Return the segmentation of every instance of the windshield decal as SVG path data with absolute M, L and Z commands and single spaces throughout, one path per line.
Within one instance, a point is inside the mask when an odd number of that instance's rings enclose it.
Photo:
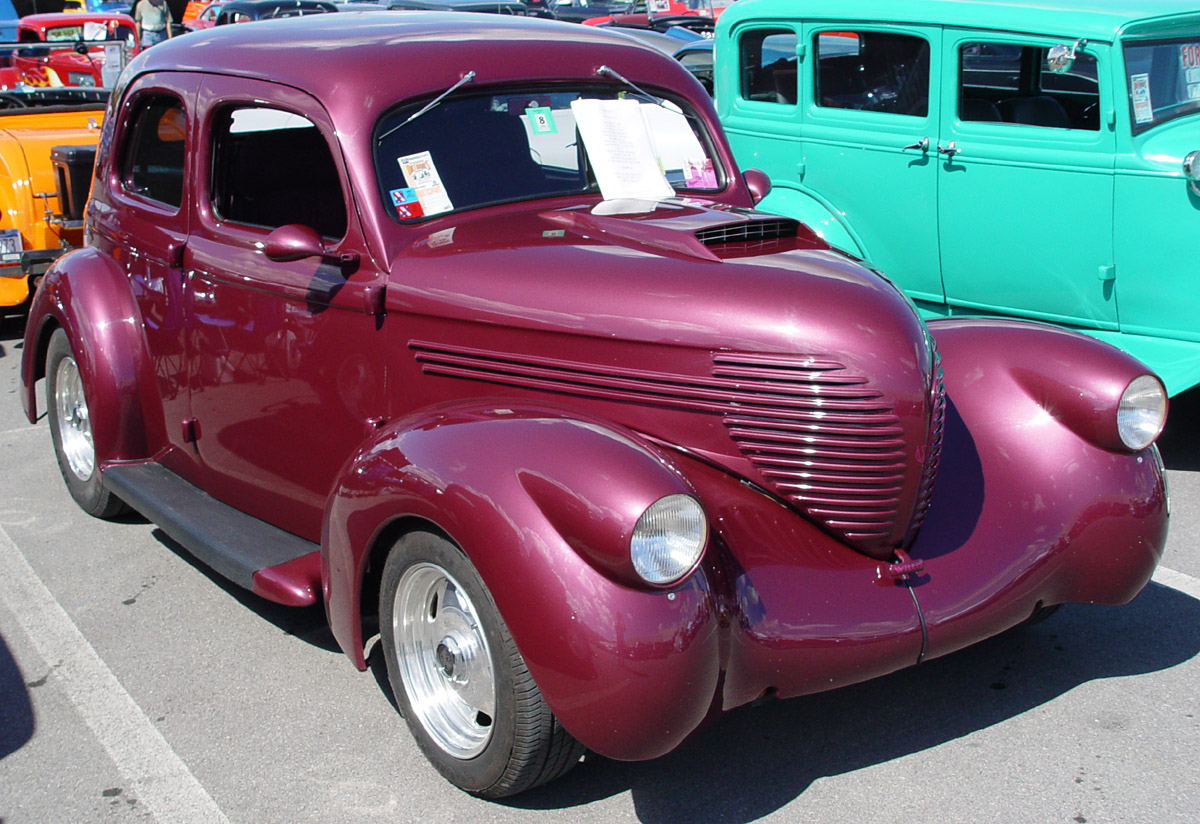
M 558 130 L 551 107 L 532 107 L 525 109 L 524 113 L 533 134 L 556 134 Z
M 1130 76 L 1131 89 L 1135 118 L 1138 123 L 1144 123 L 1151 122 L 1154 118 L 1149 89 L 1149 74 L 1143 73 Z
M 428 216 L 453 210 L 452 203 L 445 189 L 429 151 L 426 151 L 397 158 L 406 181 L 416 196 L 423 215 Z

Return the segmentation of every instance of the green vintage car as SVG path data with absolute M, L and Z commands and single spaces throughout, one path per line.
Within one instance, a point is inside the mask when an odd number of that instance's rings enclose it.
M 997 314 L 1045 320 L 1087 332 L 1144 360 L 1162 376 L 1173 395 L 1200 381 L 1200 0 L 1027 0 L 1019 4 L 994 0 L 740 0 L 722 15 L 716 31 L 715 93 L 719 112 L 740 165 L 767 171 L 774 188 L 759 207 L 806 221 L 834 245 L 871 262 L 904 288 L 927 316 Z

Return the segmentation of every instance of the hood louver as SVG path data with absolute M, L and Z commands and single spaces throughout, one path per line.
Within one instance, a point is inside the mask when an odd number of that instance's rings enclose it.
M 746 221 L 703 229 L 695 232 L 695 237 L 706 246 L 796 238 L 799 225 L 797 221 L 785 218 Z

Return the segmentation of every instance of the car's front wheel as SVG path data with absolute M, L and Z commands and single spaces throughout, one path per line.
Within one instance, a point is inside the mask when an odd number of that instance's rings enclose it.
M 82 377 L 65 330 L 57 329 L 52 335 L 47 352 L 46 375 L 46 400 L 52 439 L 60 471 L 72 497 L 84 511 L 98 518 L 112 518 L 125 512 L 129 507 L 103 484 L 96 462 L 90 416 Z
M 441 536 L 426 531 L 403 535 L 391 550 L 383 569 L 380 596 L 380 632 L 389 678 L 396 701 L 423 753 L 439 772 L 458 787 L 478 796 L 494 798 L 515 794 L 564 774 L 579 761 L 584 749 L 562 727 L 546 705 L 481 578 L 459 548 Z

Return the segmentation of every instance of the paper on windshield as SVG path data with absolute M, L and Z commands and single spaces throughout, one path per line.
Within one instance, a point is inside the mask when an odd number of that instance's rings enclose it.
M 416 199 L 423 215 L 428 216 L 453 210 L 452 203 L 442 183 L 440 176 L 429 151 L 426 151 L 398 158 L 404 177 L 410 188 L 402 191 L 406 195 L 410 192 Z M 395 199 L 393 194 L 394 203 L 399 206 Z
M 640 103 L 634 99 L 578 99 L 571 102 L 571 108 L 604 200 L 625 199 L 658 199 L 674 196 L 674 191 L 660 167 Z

